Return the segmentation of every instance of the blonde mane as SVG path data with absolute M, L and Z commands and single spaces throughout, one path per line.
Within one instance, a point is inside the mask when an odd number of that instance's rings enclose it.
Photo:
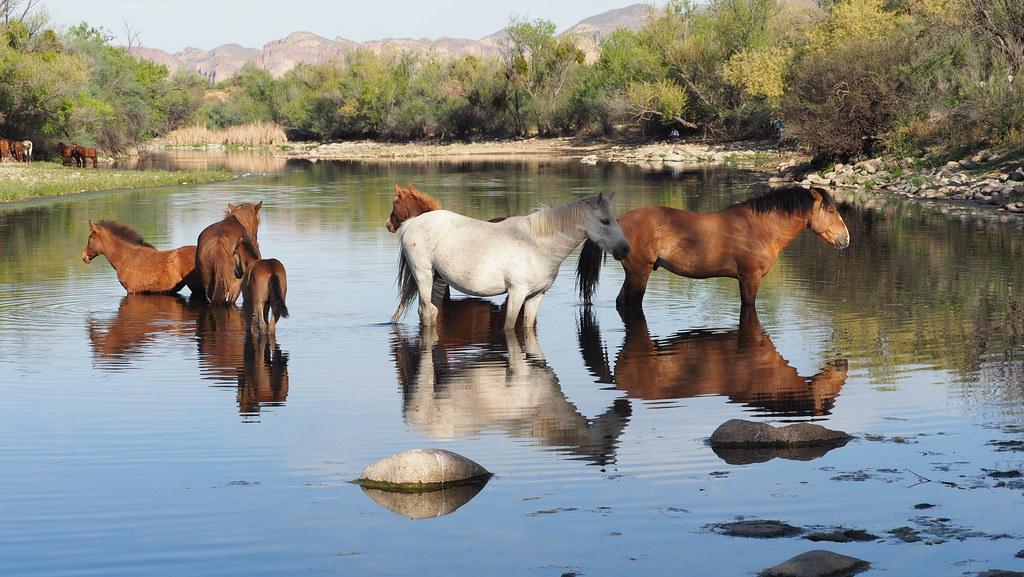
M 583 219 L 586 213 L 592 209 L 588 204 L 590 196 L 567 204 L 555 207 L 543 206 L 526 217 L 532 234 L 539 237 L 546 237 L 563 231 L 580 223 Z

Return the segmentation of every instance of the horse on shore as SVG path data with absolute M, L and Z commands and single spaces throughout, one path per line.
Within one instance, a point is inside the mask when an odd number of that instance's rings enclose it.
M 507 293 L 505 330 L 514 329 L 521 311 L 525 328 L 534 328 L 541 300 L 556 278 L 560 265 L 581 242 L 590 239 L 617 259 L 625 257 L 631 248 L 616 221 L 610 198 L 600 194 L 583 198 L 558 207 L 544 208 L 525 216 L 510 217 L 498 223 L 485 222 L 444 210 L 432 211 L 406 221 L 399 231 L 401 247 L 399 266 L 400 302 L 392 318 L 393 323 L 401 318 L 408 304 L 418 293 L 421 324 L 428 326 L 435 324 L 438 310 L 435 300 L 439 301 L 445 287 L 450 285 L 466 294 L 486 297 Z
M 77 161 L 74 156 L 74 148 L 62 142 L 58 142 L 57 147 L 62 159 L 62 164 L 65 166 L 69 166 L 73 162 L 77 165 Z
M 115 270 L 119 281 L 129 294 L 142 293 L 152 293 L 175 294 L 187 285 L 194 295 L 203 295 L 202 287 L 195 269 L 195 246 L 191 245 L 165 251 L 160 251 L 145 241 L 139 233 L 127 225 L 109 220 L 89 221 L 90 233 L 82 258 L 87 265 L 98 255 L 104 255 Z
M 214 304 L 234 304 L 241 292 L 241 280 L 235 276 L 236 260 L 235 253 L 238 248 L 243 271 L 253 263 L 261 258 L 257 237 L 259 222 L 259 211 L 262 206 L 262 201 L 258 203 L 229 204 L 224 219 L 205 228 L 198 237 L 195 258 L 195 268 L 198 272 L 207 297 Z
M 848 230 L 828 192 L 820 188 L 808 189 L 796 186 L 778 189 L 714 213 L 698 213 L 661 206 L 644 206 L 622 214 L 619 224 L 632 249 L 621 261 L 626 277 L 616 300 L 617 308 L 640 309 L 650 274 L 659 268 L 664 268 L 678 275 L 693 278 L 730 277 L 738 280 L 742 305 L 754 305 L 763 276 L 768 273 L 781 251 L 804 229 L 810 229 L 824 241 L 838 249 L 846 248 L 850 241 Z M 590 304 L 599 276 L 603 252 L 594 242 L 585 242 L 577 266 L 577 281 L 580 294 L 585 303 Z
M 72 144 L 72 156 L 75 161 L 76 165 L 83 168 L 87 167 L 88 162 L 91 158 L 93 164 L 93 168 L 97 168 L 98 156 L 97 149 L 92 147 L 84 147 L 77 144 Z
M 9 143 L 11 154 L 16 162 L 26 162 L 26 152 L 25 141 L 10 140 Z
M 24 151 L 24 162 L 32 163 L 33 149 L 33 144 L 29 139 L 21 141 Z
M 235 269 L 235 277 L 241 279 L 241 288 L 243 299 L 243 313 L 246 319 L 246 329 L 251 332 L 253 316 L 256 317 L 257 333 L 275 334 L 277 320 L 283 317 L 287 318 L 289 314 L 286 303 L 287 287 L 286 271 L 282 263 L 276 259 L 263 259 L 256 261 L 246 269 L 243 265 L 244 247 L 239 243 L 234 251 Z

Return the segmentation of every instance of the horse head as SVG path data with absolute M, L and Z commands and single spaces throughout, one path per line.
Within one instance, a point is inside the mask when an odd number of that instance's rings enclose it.
M 832 198 L 824 189 L 816 188 L 811 188 L 809 192 L 814 198 L 814 203 L 808 217 L 808 227 L 823 240 L 840 250 L 849 246 L 850 240 L 849 232 Z
M 82 261 L 88 264 L 97 256 L 104 253 L 105 250 L 103 240 L 101 236 L 105 230 L 90 219 L 89 223 L 90 229 L 90 234 L 87 241 L 87 244 L 82 254 Z
M 425 193 L 417 189 L 412 185 L 404 188 L 395 183 L 394 186 L 395 196 L 393 200 L 393 209 L 386 223 L 387 231 L 394 233 L 407 220 L 423 213 L 441 209 L 440 203 Z
M 611 253 L 616 260 L 622 260 L 628 253 L 630 249 L 628 242 L 619 226 L 612 204 L 613 194 L 606 196 L 602 194 L 586 199 L 586 205 L 590 210 L 586 211 L 583 224 L 587 237 L 595 243 L 603 250 Z

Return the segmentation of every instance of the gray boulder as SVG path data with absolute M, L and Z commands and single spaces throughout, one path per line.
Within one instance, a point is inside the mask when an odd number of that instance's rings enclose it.
M 792 558 L 784 562 L 764 570 L 758 574 L 762 577 L 826 577 L 836 575 L 852 575 L 865 569 L 869 566 L 868 562 L 855 558 L 823 550 L 812 550 Z
M 711 435 L 710 442 L 713 447 L 751 448 L 764 447 L 787 447 L 845 443 L 852 438 L 843 431 L 831 430 L 819 425 L 808 423 L 799 423 L 777 428 L 768 424 L 736 419 L 732 419 L 719 426 Z
M 472 460 L 452 452 L 441 449 L 412 449 L 388 457 L 369 465 L 355 482 L 365 487 L 386 490 L 412 492 L 436 490 L 451 485 L 468 484 L 484 482 L 491 477 L 491 473 Z
M 802 533 L 802 529 L 777 520 L 744 520 L 735 522 L 720 524 L 716 526 L 723 534 L 731 536 L 761 538 L 769 538 L 786 537 Z

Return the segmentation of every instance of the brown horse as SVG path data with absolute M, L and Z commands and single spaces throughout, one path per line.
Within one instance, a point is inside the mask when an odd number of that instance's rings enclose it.
M 584 311 L 580 324 L 580 345 L 587 366 L 600 382 L 613 383 L 630 397 L 647 400 L 675 399 L 711 395 L 727 396 L 730 401 L 762 408 L 775 415 L 820 416 L 829 414 L 847 379 L 847 362 L 843 360 L 829 362 L 814 376 L 802 377 L 778 351 L 760 324 L 755 307 L 742 307 L 739 329 L 726 332 L 701 330 L 681 332 L 667 339 L 653 339 L 643 316 L 623 315 L 626 327 L 625 340 L 616 358 L 613 375 L 608 367 L 607 357 L 592 313 Z
M 224 219 L 205 228 L 199 235 L 196 250 L 195 268 L 199 272 L 206 295 L 213 304 L 234 304 L 241 292 L 241 280 L 235 276 L 235 250 L 241 245 L 240 257 L 243 269 L 247 269 L 252 263 L 261 258 L 257 237 L 259 222 L 259 212 L 263 201 L 258 203 L 229 204 Z
M 93 164 L 93 168 L 97 168 L 98 156 L 97 149 L 92 147 L 83 147 L 77 144 L 72 144 L 72 157 L 74 158 L 76 165 L 83 168 L 87 167 L 88 162 L 91 158 Z
M 288 370 L 288 355 L 280 349 L 273 335 L 259 334 L 261 335 L 247 335 L 244 344 L 245 348 L 242 367 L 238 379 L 237 399 L 239 410 L 242 415 L 252 415 L 259 414 L 264 406 L 279 406 L 285 403 L 289 391 Z
M 105 255 L 116 272 L 119 281 L 128 293 L 176 293 L 187 284 L 194 295 L 204 295 L 198 274 L 195 271 L 195 246 L 189 245 L 162 252 L 146 242 L 138 232 L 126 225 L 114 221 L 104 220 L 94 222 L 89 220 L 90 234 L 81 258 L 87 264 L 100 254 Z
M 2 162 L 7 156 L 11 155 L 10 141 L 4 138 L 0 138 L 0 162 Z
M 778 189 L 714 213 L 697 213 L 660 206 L 644 206 L 620 216 L 619 223 L 632 249 L 621 262 L 625 272 L 625 280 L 616 301 L 617 307 L 640 309 L 651 271 L 664 268 L 678 275 L 694 278 L 729 277 L 739 280 L 741 302 L 745 305 L 754 305 L 761 282 L 782 250 L 804 229 L 809 229 L 839 250 L 849 246 L 849 232 L 832 199 L 824 189 L 789 187 Z M 599 277 L 602 252 L 593 242 L 584 242 L 577 268 L 577 280 L 580 293 L 585 303 L 590 303 Z
M 96 361 L 116 367 L 121 367 L 133 357 L 142 354 L 147 348 L 169 337 L 190 340 L 194 338 L 196 322 L 200 314 L 199 308 L 179 295 L 151 295 L 129 294 L 122 298 L 116 314 L 111 320 L 88 319 L 87 326 L 90 342 Z
M 387 231 L 394 233 L 407 220 L 423 213 L 442 209 L 441 204 L 431 196 L 419 190 L 411 184 L 404 188 L 395 183 L 394 188 L 395 196 L 393 200 L 393 209 L 386 223 Z
M 254 313 L 258 333 L 275 334 L 277 320 L 290 316 L 286 305 L 287 285 L 286 271 L 282 263 L 276 259 L 263 259 L 256 261 L 246 269 L 243 264 L 244 248 L 239 244 L 234 252 L 236 278 L 240 278 L 242 283 L 243 313 L 246 319 L 247 331 L 251 331 Z
M 77 165 L 77 160 L 74 155 L 74 148 L 65 144 L 62 142 L 58 142 L 57 147 L 62 159 L 62 164 L 65 166 L 70 166 L 73 162 Z
M 12 140 L 8 141 L 10 150 L 13 157 L 17 162 L 27 162 L 27 154 L 25 145 L 23 141 Z

